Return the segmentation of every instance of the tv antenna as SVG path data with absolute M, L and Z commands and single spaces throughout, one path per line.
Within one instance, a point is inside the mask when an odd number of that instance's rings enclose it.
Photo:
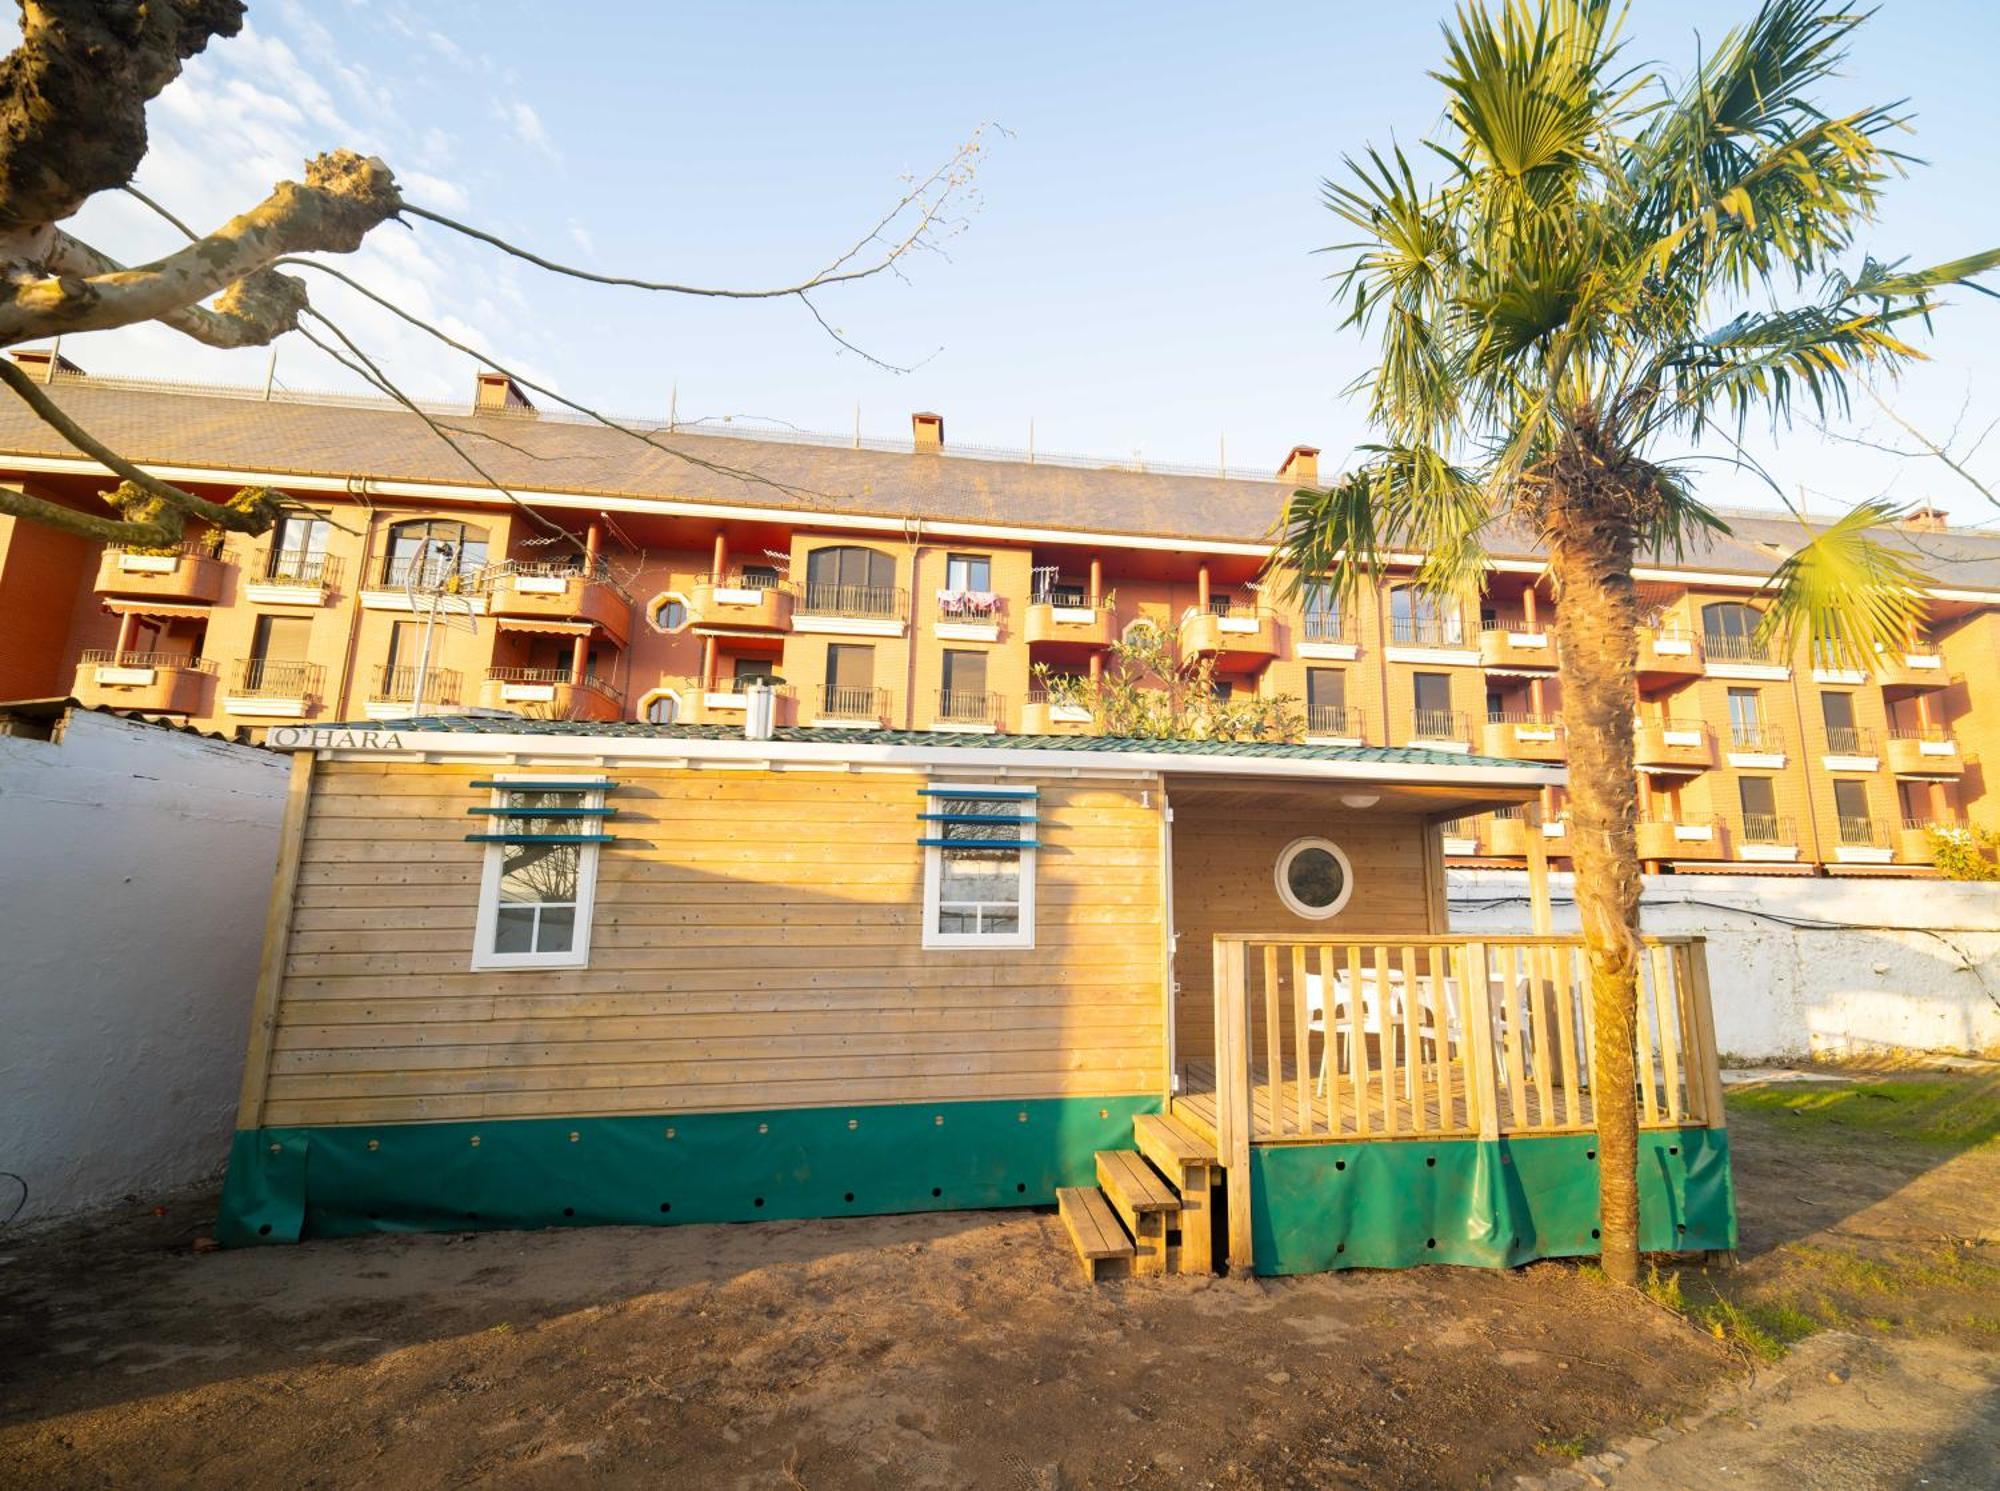
M 459 545 L 426 537 L 405 569 L 404 589 L 410 612 L 424 616 L 412 689 L 412 710 L 419 715 L 424 710 L 434 636 L 441 619 L 447 629 L 477 635 L 477 614 L 471 592 L 485 576 L 469 576 L 463 571 Z

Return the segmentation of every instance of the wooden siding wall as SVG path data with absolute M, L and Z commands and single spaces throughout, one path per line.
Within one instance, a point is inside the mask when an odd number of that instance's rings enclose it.
M 603 847 L 589 969 L 469 971 L 483 846 L 464 842 L 491 767 L 322 763 L 315 774 L 267 1087 L 253 1119 L 269 1126 L 565 1114 L 663 1113 L 871 1103 L 1159 1092 L 1165 1083 L 1158 791 L 1148 785 L 1044 783 L 1041 801 L 1038 946 L 1030 952 L 923 951 L 917 775 L 614 768 L 617 843 Z
M 1428 872 L 1423 839 L 1434 830 L 1414 816 L 1328 813 L 1311 803 L 1224 807 L 1211 797 L 1198 805 L 1176 803 L 1173 830 L 1174 919 L 1177 942 L 1176 1054 L 1178 1062 L 1213 1061 L 1212 945 L 1214 936 L 1271 933 L 1311 938 L 1315 936 L 1423 934 L 1433 931 L 1433 897 L 1426 873 L 1442 878 L 1441 860 Z M 1354 892 L 1341 914 L 1318 921 L 1297 916 L 1279 900 L 1273 878 L 1277 856 L 1293 839 L 1309 835 L 1327 838 L 1344 850 L 1354 870 Z

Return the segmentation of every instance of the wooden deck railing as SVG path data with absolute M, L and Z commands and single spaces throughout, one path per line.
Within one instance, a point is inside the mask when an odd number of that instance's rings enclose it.
M 1596 1081 L 1587 968 L 1581 938 L 1550 936 L 1323 938 L 1224 936 L 1214 939 L 1215 1061 L 1213 1071 L 1190 1070 L 1189 1095 L 1175 1104 L 1212 1123 L 1230 1189 L 1232 1262 L 1249 1262 L 1250 1148 L 1255 1145 L 1593 1132 Z M 1641 1127 L 1721 1126 L 1725 1120 L 1702 937 L 1643 937 L 1640 944 L 1635 1094 Z
M 1254 1143 L 1591 1131 L 1594 1127 L 1593 1023 L 1583 945 L 1578 937 L 1417 937 L 1392 940 L 1245 937 L 1215 940 L 1217 1128 L 1238 1127 Z M 1702 938 L 1642 938 L 1636 1060 L 1641 1124 L 1655 1128 L 1721 1122 Z

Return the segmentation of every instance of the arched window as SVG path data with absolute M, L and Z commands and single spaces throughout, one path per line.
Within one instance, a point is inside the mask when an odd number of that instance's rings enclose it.
M 383 573 L 384 586 L 401 587 L 413 581 L 424 586 L 441 584 L 454 577 L 462 578 L 477 574 L 487 563 L 488 537 L 485 529 L 454 521 L 433 519 L 401 522 L 390 526 Z
M 892 614 L 895 606 L 895 560 L 891 555 L 859 546 L 835 546 L 812 551 L 807 560 L 806 609 L 863 615 Z
M 642 715 L 646 722 L 658 725 L 671 725 L 679 722 L 682 705 L 678 694 L 671 690 L 661 690 L 648 694 L 642 701 Z
M 1149 634 L 1156 638 L 1159 634 L 1159 626 L 1151 617 L 1139 616 L 1130 621 L 1121 631 L 1121 641 L 1130 644 L 1143 639 Z
M 1704 638 L 1747 638 L 1754 635 L 1762 619 L 1761 613 L 1751 606 L 1734 602 L 1720 602 L 1704 606 L 1702 614 Z

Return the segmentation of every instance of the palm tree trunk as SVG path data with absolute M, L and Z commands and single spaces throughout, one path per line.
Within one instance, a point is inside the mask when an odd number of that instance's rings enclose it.
M 1637 1123 L 1635 1073 L 1640 875 L 1635 832 L 1637 784 L 1634 750 L 1637 603 L 1631 574 L 1635 543 L 1630 513 L 1613 514 L 1598 492 L 1571 504 L 1551 501 L 1546 526 L 1558 599 L 1555 631 L 1560 647 L 1560 677 L 1568 746 L 1568 835 L 1575 872 L 1575 896 L 1586 953 L 1594 1027 L 1592 1096 L 1599 1139 L 1601 1261 L 1614 1282 L 1636 1284 L 1638 1271 Z

